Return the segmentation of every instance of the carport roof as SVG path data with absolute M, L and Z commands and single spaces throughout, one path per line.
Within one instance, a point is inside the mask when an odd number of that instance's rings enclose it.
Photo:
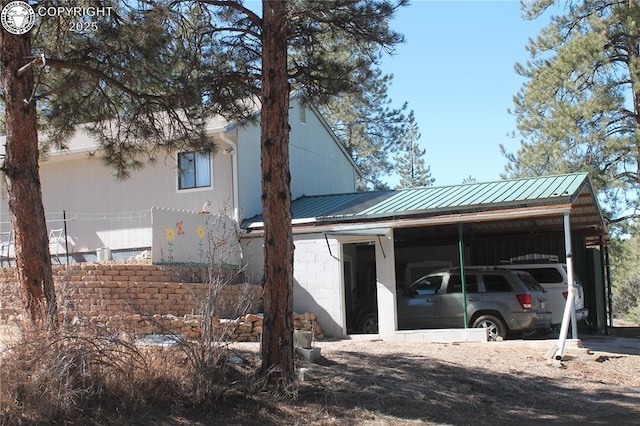
M 500 213 L 504 218 L 525 218 L 530 211 L 530 216 L 541 217 L 534 225 L 539 228 L 558 226 L 558 219 L 550 219 L 545 216 L 559 216 L 565 211 L 570 211 L 572 228 L 587 230 L 587 235 L 605 235 L 607 230 L 587 172 L 560 175 L 515 179 L 490 182 L 414 188 L 410 189 L 313 196 L 304 196 L 292 201 L 293 226 L 349 223 L 388 220 L 450 217 L 452 222 L 479 222 L 480 215 L 493 213 L 494 218 Z M 249 229 L 262 227 L 262 215 L 244 221 L 243 227 Z

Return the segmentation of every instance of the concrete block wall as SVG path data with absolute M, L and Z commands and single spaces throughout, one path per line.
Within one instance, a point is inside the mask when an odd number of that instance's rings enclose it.
M 330 237 L 328 247 L 323 233 L 303 235 L 294 235 L 294 286 L 293 303 L 295 312 L 312 312 L 316 314 L 317 320 L 325 335 L 335 337 L 344 335 L 344 298 L 341 282 L 341 246 L 336 239 Z M 263 238 L 259 236 L 244 235 L 241 239 L 242 250 L 244 257 L 243 261 L 246 265 L 246 273 L 250 276 L 262 276 L 262 266 L 264 262 L 263 247 Z
M 312 234 L 308 235 L 296 235 L 294 241 L 295 245 L 294 262 L 294 311 L 299 312 L 314 312 L 320 325 L 327 336 L 344 336 L 343 324 L 345 323 L 343 316 L 344 296 L 342 290 L 341 279 L 340 244 L 336 239 L 328 239 L 328 246 L 323 234 Z

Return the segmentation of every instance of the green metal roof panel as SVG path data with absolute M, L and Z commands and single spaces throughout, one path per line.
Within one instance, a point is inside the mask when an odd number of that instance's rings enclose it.
M 312 218 L 326 216 L 338 216 L 351 215 L 360 212 L 364 206 L 376 203 L 381 199 L 393 192 L 391 191 L 377 191 L 373 192 L 354 193 L 331 195 L 302 197 L 292 203 L 292 214 L 294 219 L 298 218 Z
M 479 208 L 488 210 L 501 208 L 566 203 L 570 203 L 588 181 L 588 173 L 576 173 L 563 175 L 526 178 L 491 182 L 415 188 L 411 189 L 314 196 L 304 196 L 292 202 L 293 219 L 313 219 L 321 221 L 375 217 L 396 217 L 419 214 L 428 215 L 434 213 L 467 211 Z M 263 221 L 260 215 L 246 221 L 246 225 Z
M 422 210 L 443 209 L 453 209 L 492 204 L 499 204 L 530 203 L 562 198 L 567 198 L 579 190 L 587 177 L 586 173 L 577 174 L 520 179 L 481 183 L 465 184 L 442 187 L 430 187 L 397 191 L 393 196 L 361 212 L 362 215 L 373 214 L 410 212 Z

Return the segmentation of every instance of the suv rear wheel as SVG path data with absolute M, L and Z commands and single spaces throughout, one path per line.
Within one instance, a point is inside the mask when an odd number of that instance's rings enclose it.
M 495 316 L 491 315 L 480 315 L 473 323 L 473 328 L 488 328 L 488 340 L 493 341 L 498 340 L 499 337 L 501 340 L 506 338 L 506 326 L 502 320 Z
M 368 313 L 361 318 L 360 323 L 360 332 L 367 334 L 378 334 L 378 318 L 377 313 Z

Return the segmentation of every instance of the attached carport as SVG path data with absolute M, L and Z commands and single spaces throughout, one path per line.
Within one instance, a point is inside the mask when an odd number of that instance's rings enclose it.
M 591 324 L 585 332 L 606 332 L 608 307 L 606 301 L 609 295 L 605 278 L 605 254 L 607 231 L 592 185 L 586 173 L 553 176 L 402 190 L 305 197 L 295 200 L 292 205 L 294 238 L 296 245 L 294 272 L 296 281 L 304 296 L 297 299 L 298 303 L 322 311 L 318 320 L 332 323 L 322 327 L 335 330 L 334 335 L 349 334 L 349 305 L 358 297 L 350 293 L 359 277 L 344 269 L 347 264 L 358 266 L 354 257 L 361 251 L 369 264 L 363 271 L 375 270 L 374 291 L 377 297 L 379 332 L 381 338 L 392 340 L 459 340 L 476 339 L 475 330 L 443 330 L 398 331 L 396 319 L 396 292 L 410 277 L 411 266 L 418 264 L 416 270 L 431 265 L 494 265 L 505 259 L 525 255 L 542 253 L 557 256 L 558 260 L 574 266 L 584 285 Z M 262 224 L 259 216 L 242 224 L 248 232 L 242 237 L 247 241 L 260 236 Z M 374 274 L 366 271 L 366 279 Z

